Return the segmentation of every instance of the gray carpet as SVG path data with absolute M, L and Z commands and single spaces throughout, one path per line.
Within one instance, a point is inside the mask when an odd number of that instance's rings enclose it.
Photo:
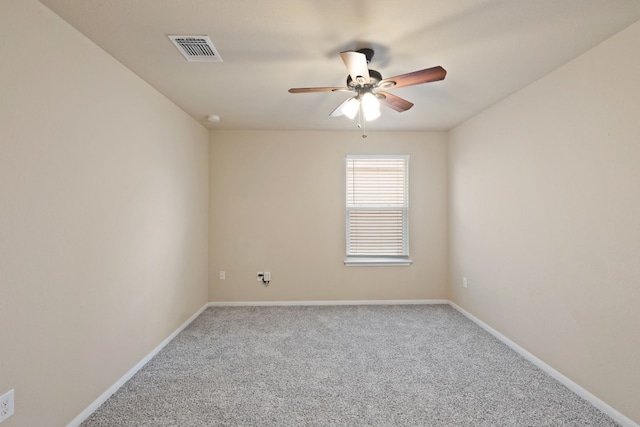
M 326 306 L 209 308 L 87 419 L 81 426 L 493 426 L 616 426 L 612 420 L 494 338 L 448 305 L 404 306 Z

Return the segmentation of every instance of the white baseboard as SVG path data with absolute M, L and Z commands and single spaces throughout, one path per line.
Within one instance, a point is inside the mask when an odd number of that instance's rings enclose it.
M 499 332 L 477 318 L 456 304 L 448 300 L 440 299 L 433 300 L 383 300 L 299 301 L 230 301 L 210 302 L 204 306 L 139 362 L 73 420 L 66 427 L 77 427 L 86 419 L 163 348 L 204 311 L 208 307 L 268 306 L 305 306 L 338 305 L 411 305 L 448 304 L 501 341 L 515 351 L 575 393 L 609 416 L 623 427 L 640 427 L 639 425 L 594 395 L 542 361 Z
M 606 414 L 623 427 L 640 427 L 639 425 L 594 395 L 541 360 L 499 332 L 477 318 L 453 302 L 449 301 L 449 304 L 458 311 L 478 325 L 542 370 L 582 398 Z
M 337 305 L 415 305 L 438 304 L 449 304 L 449 301 L 445 299 L 434 299 L 432 300 L 331 300 L 309 301 L 219 301 L 209 302 L 208 307 L 226 307 L 249 306 L 314 306 Z
M 175 331 L 148 354 L 107 390 L 103 393 L 83 411 L 66 426 L 68 427 L 77 427 L 105 402 L 110 397 L 121 387 L 173 339 L 204 311 L 208 307 L 207 303 L 186 321 Z

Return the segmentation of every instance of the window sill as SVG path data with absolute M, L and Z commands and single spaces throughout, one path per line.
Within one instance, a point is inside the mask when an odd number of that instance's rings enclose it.
M 412 260 L 405 258 L 383 257 L 378 258 L 376 257 L 369 258 L 359 257 L 347 257 L 344 262 L 345 266 L 408 266 L 412 264 Z

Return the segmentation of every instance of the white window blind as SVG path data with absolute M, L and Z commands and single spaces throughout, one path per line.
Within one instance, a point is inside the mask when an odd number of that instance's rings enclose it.
M 347 156 L 346 163 L 346 247 L 347 259 L 366 258 L 371 264 L 382 263 L 393 263 L 393 259 L 407 260 L 409 255 L 408 220 L 408 171 L 409 155 L 394 155 L 392 156 Z

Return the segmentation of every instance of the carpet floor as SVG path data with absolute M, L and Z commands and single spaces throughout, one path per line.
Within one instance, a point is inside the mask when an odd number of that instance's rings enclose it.
M 209 307 L 88 418 L 82 427 L 105 426 L 395 426 L 616 426 L 610 418 L 523 358 L 448 305 L 415 305 L 373 306 Z

